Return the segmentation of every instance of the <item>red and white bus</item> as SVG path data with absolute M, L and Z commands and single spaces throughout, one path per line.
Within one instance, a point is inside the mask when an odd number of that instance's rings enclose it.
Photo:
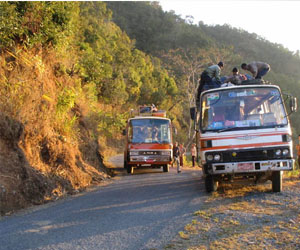
M 288 171 L 293 169 L 294 162 L 293 155 L 292 135 L 291 128 L 284 102 L 282 94 L 279 87 L 274 85 L 242 85 L 240 86 L 223 87 L 205 91 L 201 94 L 199 106 L 196 108 L 197 113 L 192 115 L 197 124 L 196 126 L 198 147 L 200 148 L 201 163 L 205 180 L 205 187 L 208 192 L 216 191 L 219 182 L 228 181 L 245 178 L 252 179 L 256 182 L 263 180 L 272 180 L 272 190 L 275 192 L 280 192 L 282 188 L 282 171 Z M 288 95 L 290 102 L 290 107 L 291 111 L 296 111 L 296 99 Z
M 169 164 L 171 164 L 173 156 L 172 151 L 173 144 L 172 139 L 172 127 L 171 120 L 166 117 L 166 112 L 161 110 L 155 110 L 150 106 L 145 107 L 140 107 L 138 113 L 135 117 L 128 119 L 126 128 L 123 133 L 126 137 L 126 143 L 124 153 L 124 168 L 126 168 L 128 173 L 133 173 L 135 168 L 162 168 L 164 172 L 169 172 Z

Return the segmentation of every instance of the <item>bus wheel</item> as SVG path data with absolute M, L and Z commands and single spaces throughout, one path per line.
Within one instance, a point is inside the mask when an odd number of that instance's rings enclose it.
M 212 175 L 206 175 L 205 178 L 205 186 L 206 190 L 208 193 L 217 191 L 218 186 L 218 182 L 214 180 L 214 179 Z
M 163 172 L 169 172 L 169 165 L 167 164 L 165 165 L 163 165 Z
M 129 174 L 133 174 L 133 166 L 128 164 L 127 165 L 127 173 Z
M 275 192 L 281 192 L 282 188 L 282 171 L 274 171 L 272 174 L 272 191 Z

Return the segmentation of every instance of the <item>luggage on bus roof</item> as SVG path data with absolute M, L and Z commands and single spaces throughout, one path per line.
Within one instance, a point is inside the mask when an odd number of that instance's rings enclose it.
M 249 79 L 251 80 L 246 80 L 242 81 L 241 85 L 252 85 L 263 84 L 263 83 L 262 79 Z

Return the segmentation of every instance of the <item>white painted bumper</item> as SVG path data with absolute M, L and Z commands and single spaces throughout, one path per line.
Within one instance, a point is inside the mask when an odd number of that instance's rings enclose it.
M 241 162 L 219 163 L 215 163 L 211 164 L 212 168 L 207 170 L 211 174 L 224 174 L 245 173 L 251 173 L 271 171 L 277 171 L 282 170 L 286 171 L 293 170 L 294 161 L 293 159 L 289 159 L 287 160 L 271 160 L 265 161 L 245 162 Z

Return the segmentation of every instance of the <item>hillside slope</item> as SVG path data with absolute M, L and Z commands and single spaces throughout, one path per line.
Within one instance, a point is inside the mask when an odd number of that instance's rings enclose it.
M 49 53 L 44 57 L 33 51 L 27 52 L 23 51 L 16 56 L 10 66 L 6 63 L 11 54 L 3 52 L 0 61 L 2 66 L 0 73 L 2 82 L 10 83 L 1 91 L 6 97 L 6 103 L 1 105 L 0 120 L 0 160 L 1 164 L 0 173 L 0 213 L 4 214 L 33 204 L 40 204 L 66 194 L 71 194 L 90 185 L 99 183 L 104 179 L 109 177 L 103 164 L 103 159 L 98 141 L 92 138 L 90 129 L 87 125 L 86 118 L 79 106 L 73 108 L 71 112 L 78 113 L 79 120 L 80 140 L 62 134 L 54 118 L 56 112 L 54 102 L 57 89 L 57 81 L 66 86 L 72 86 L 72 78 L 55 76 L 55 64 L 62 61 L 55 58 L 54 54 Z M 43 61 L 42 68 L 38 67 L 39 58 Z M 5 101 L 2 94 L 1 101 Z

